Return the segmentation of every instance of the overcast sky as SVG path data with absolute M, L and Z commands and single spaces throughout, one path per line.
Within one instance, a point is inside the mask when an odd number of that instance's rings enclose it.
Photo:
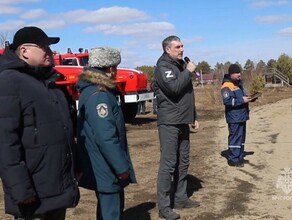
M 184 54 L 197 63 L 206 60 L 213 68 L 216 63 L 234 62 L 238 61 L 243 66 L 248 58 L 255 62 L 262 60 L 266 62 L 270 59 L 276 59 L 284 53 L 292 57 L 292 0 L 286 0 L 166 0 L 52 0 L 0 0 L 0 33 L 7 34 L 8 39 L 12 40 L 14 34 L 20 27 L 33 25 L 40 27 L 50 36 L 59 36 L 62 40 L 57 44 L 52 46 L 52 50 L 64 52 L 69 48 L 76 52 L 80 47 L 89 49 L 100 46 L 110 46 L 120 49 L 122 54 L 122 62 L 119 66 L 133 68 L 143 65 L 155 66 L 157 60 L 162 53 L 161 41 L 169 35 L 176 35 L 180 37 L 184 45 Z

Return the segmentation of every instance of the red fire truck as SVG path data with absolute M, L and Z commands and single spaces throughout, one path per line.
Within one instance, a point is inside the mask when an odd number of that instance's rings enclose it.
M 126 122 L 130 122 L 135 118 L 137 111 L 138 102 L 143 101 L 152 100 L 154 97 L 154 93 L 148 90 L 147 81 L 147 76 L 144 72 L 133 69 L 123 68 L 118 68 L 117 72 L 116 81 L 118 89 L 121 95 L 119 97 Z M 54 60 L 55 69 L 64 75 L 65 79 L 56 83 L 61 84 L 66 86 L 69 92 L 73 97 L 78 106 L 78 93 L 75 88 L 75 83 L 77 82 L 79 74 L 88 63 L 88 59 L 89 55 L 87 50 L 84 51 L 80 48 L 78 53 L 72 53 L 71 49 L 67 49 L 67 53 L 60 53 L 54 52 L 53 56 Z M 3 53 L 4 49 L 0 49 L 0 55 Z
M 5 49 L 4 48 L 0 48 L 0 57 L 2 55 Z
M 121 104 L 125 119 L 128 122 L 132 121 L 135 117 L 137 112 L 137 106 L 139 101 L 143 101 L 152 100 L 154 97 L 154 93 L 148 90 L 147 81 L 148 80 L 147 76 L 144 72 L 133 69 L 125 68 L 118 68 L 117 71 L 116 81 L 118 89 L 121 95 L 120 97 Z M 64 81 L 57 82 L 61 84 L 66 84 L 69 91 L 75 97 L 78 103 L 78 93 L 77 95 L 74 89 L 74 86 L 78 78 L 78 74 L 83 70 L 83 66 L 87 66 L 88 62 L 89 55 L 87 50 L 83 51 L 81 47 L 78 53 L 73 53 L 69 47 L 66 53 L 58 53 L 54 52 L 54 57 L 55 69 L 66 76 Z

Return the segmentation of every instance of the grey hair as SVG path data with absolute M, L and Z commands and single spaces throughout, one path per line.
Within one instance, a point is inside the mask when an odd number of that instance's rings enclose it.
M 162 47 L 164 52 L 166 52 L 166 48 L 171 46 L 171 42 L 174 41 L 181 41 L 179 37 L 172 35 L 170 36 L 169 36 L 162 41 Z

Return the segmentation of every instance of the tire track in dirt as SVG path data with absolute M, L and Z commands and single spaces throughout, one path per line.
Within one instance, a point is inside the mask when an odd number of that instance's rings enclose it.
M 287 99 L 260 108 L 256 107 L 251 110 L 251 119 L 248 123 L 246 149 L 250 154 L 245 157 L 249 159 L 249 163 L 243 168 L 238 168 L 228 167 L 225 160 L 215 157 L 221 152 L 217 151 L 213 156 L 213 166 L 217 167 L 210 176 L 217 174 L 222 178 L 209 178 L 211 182 L 209 186 L 206 186 L 202 189 L 208 194 L 207 187 L 214 187 L 214 192 L 210 195 L 213 195 L 216 202 L 209 205 L 216 205 L 214 209 L 209 209 L 209 211 L 196 216 L 194 219 L 225 219 L 229 220 L 242 219 L 275 219 L 290 219 L 290 214 L 292 206 L 292 195 L 285 195 L 281 189 L 277 189 L 276 185 L 277 179 L 285 167 L 292 168 L 291 154 L 292 138 L 291 134 L 292 126 L 292 99 Z M 224 120 L 220 120 L 219 125 L 220 129 L 217 135 L 217 143 L 222 147 L 227 146 L 227 127 Z M 285 196 L 290 199 L 285 201 Z

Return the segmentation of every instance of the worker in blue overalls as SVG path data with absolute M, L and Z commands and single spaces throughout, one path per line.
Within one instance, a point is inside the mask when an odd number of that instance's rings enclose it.
M 227 157 L 229 166 L 244 167 L 244 148 L 246 136 L 246 122 L 249 118 L 249 108 L 248 103 L 253 100 L 248 96 L 246 94 L 243 88 L 243 85 L 241 77 L 241 71 L 240 67 L 236 64 L 231 64 L 228 70 L 228 74 L 225 74 L 222 84 L 221 91 L 223 102 L 225 106 L 225 113 L 226 121 L 228 124 L 229 135 L 228 138 L 228 155 Z

